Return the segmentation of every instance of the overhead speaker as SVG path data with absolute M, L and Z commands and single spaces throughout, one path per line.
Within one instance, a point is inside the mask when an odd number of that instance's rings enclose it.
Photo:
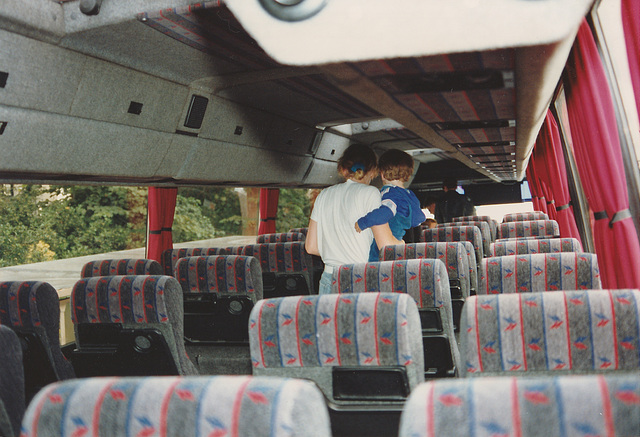
M 200 129 L 203 121 L 204 117 L 208 104 L 209 99 L 205 97 L 197 95 L 192 95 L 190 103 L 187 112 L 186 118 L 184 124 L 185 127 L 193 129 Z

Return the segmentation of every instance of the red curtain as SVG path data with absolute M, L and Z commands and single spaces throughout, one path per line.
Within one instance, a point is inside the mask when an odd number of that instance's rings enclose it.
M 177 188 L 165 188 L 149 187 L 148 192 L 148 224 L 147 253 L 146 257 L 160 262 L 162 252 L 173 248 L 172 233 L 172 228 L 177 196 Z
M 533 155 L 536 162 L 536 171 L 538 176 L 539 182 L 543 195 L 541 201 L 545 203 L 545 211 L 551 220 L 556 220 L 556 212 L 554 194 L 549 184 L 549 178 L 545 164 L 544 157 L 540 150 L 537 150 L 537 145 Z
M 578 168 L 588 202 L 595 213 L 594 238 L 604 288 L 640 288 L 640 245 L 630 213 L 625 175 L 612 100 L 606 77 L 595 42 L 587 22 L 583 20 L 568 61 L 565 82 L 569 120 Z
M 527 179 L 529 186 L 530 191 L 532 195 L 532 200 L 533 206 L 535 211 L 541 211 L 547 213 L 547 208 L 546 201 L 540 182 L 537 171 L 535 156 L 531 155 L 529 163 L 526 172 Z
M 638 113 L 640 116 L 640 2 L 636 0 L 621 0 L 622 21 L 627 51 L 629 67 L 633 86 Z
M 540 176 L 544 179 L 554 201 L 551 209 L 554 215 L 553 219 L 558 221 L 561 237 L 573 237 L 581 241 L 570 201 L 570 196 L 568 187 L 566 167 L 557 122 L 549 109 L 546 118 L 536 141 L 535 150 L 544 170 Z
M 267 188 L 261 188 L 260 192 L 259 207 L 260 220 L 258 232 L 258 235 L 272 233 L 276 233 L 276 220 L 278 207 L 279 193 L 279 189 Z

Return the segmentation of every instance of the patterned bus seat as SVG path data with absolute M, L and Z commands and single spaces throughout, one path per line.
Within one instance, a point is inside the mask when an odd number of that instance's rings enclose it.
M 140 275 L 136 276 L 114 276 L 83 278 L 74 285 L 71 296 L 72 319 L 76 336 L 76 348 L 72 354 L 72 361 L 78 376 L 133 376 L 144 375 L 193 374 L 198 373 L 185 352 L 183 326 L 183 292 L 177 280 L 171 276 Z
M 484 221 L 463 221 L 461 222 L 454 222 L 450 223 L 438 224 L 437 227 L 464 226 L 475 226 L 479 228 L 481 233 L 482 242 L 483 248 L 483 254 L 488 257 L 490 243 L 495 240 L 492 236 L 490 227 L 488 223 Z
M 86 263 L 83 267 L 81 273 L 81 278 L 97 276 L 132 275 L 159 275 L 163 274 L 163 268 L 157 261 L 148 259 L 106 259 L 104 260 L 96 260 Z
M 257 237 L 257 244 L 270 243 L 280 243 L 296 241 L 305 241 L 308 229 L 309 228 L 295 228 L 286 233 L 263 234 Z M 320 256 L 315 255 L 311 255 L 313 270 L 312 274 L 313 278 L 314 290 L 318 290 L 320 278 L 324 270 L 324 264 Z
M 163 274 L 170 276 L 174 274 L 176 263 L 180 258 L 192 256 L 202 256 L 223 255 L 230 254 L 225 248 L 210 248 L 182 248 L 165 250 L 161 255 L 161 264 L 163 268 Z
M 41 387 L 52 382 L 71 378 L 75 376 L 73 368 L 62 353 L 59 338 L 60 311 L 58 294 L 54 287 L 47 282 L 33 281 L 0 282 L 0 324 L 7 326 L 16 332 L 24 347 L 23 358 L 26 398 L 27 403 Z
M 470 275 L 470 295 L 475 295 L 477 291 L 479 282 L 480 274 L 478 271 L 478 263 L 476 258 L 475 249 L 472 243 L 468 241 L 464 241 L 460 243 L 462 243 L 466 249 L 469 263 Z
M 476 215 L 474 216 L 464 216 L 456 217 L 452 218 L 452 222 L 459 224 L 463 222 L 472 221 L 484 221 L 488 223 L 490 227 L 491 237 L 493 242 L 497 237 L 497 230 L 498 222 L 494 219 L 489 216 L 480 216 Z
M 7 326 L 0 325 L 0 435 L 10 437 L 17 437 L 20 433 L 20 424 L 25 411 L 25 385 L 23 365 L 23 357 L 22 348 L 20 340 L 14 331 Z
M 503 217 L 502 223 L 512 222 L 519 221 L 544 220 L 549 220 L 549 216 L 545 213 L 540 211 L 532 211 L 534 212 L 514 213 L 505 214 Z
M 230 247 L 226 249 L 229 254 L 255 257 L 259 260 L 263 277 L 263 294 L 265 298 L 313 294 L 317 293 L 313 279 L 313 261 L 311 255 L 305 251 L 304 241 L 282 243 L 269 243 L 241 246 Z
M 548 238 L 560 236 L 559 226 L 556 220 L 531 220 L 529 221 L 522 221 L 508 222 L 500 224 L 498 228 L 498 239 L 512 238 L 517 237 L 543 237 Z
M 511 376 L 439 380 L 426 382 L 413 391 L 403 411 L 399 433 L 399 437 L 500 436 L 520 436 L 524 437 L 553 436 L 637 436 L 640 429 L 640 409 L 637 402 L 640 397 L 640 374 L 624 374 L 516 377 Z
M 621 370 L 638 372 L 640 368 L 639 318 L 640 304 L 640 290 L 580 290 L 576 291 L 543 292 L 470 297 L 465 304 L 461 321 L 461 352 L 465 368 L 460 372 L 465 376 L 477 376 L 518 372 L 539 373 L 588 373 Z
M 328 400 L 333 436 L 396 435 L 402 406 L 411 389 L 424 380 L 424 369 L 420 319 L 416 303 L 407 293 L 358 293 L 353 295 L 337 294 L 286 297 L 261 300 L 254 307 L 250 320 L 250 348 L 254 375 L 286 376 L 314 380 Z
M 50 385 L 37 396 L 29 406 L 22 423 L 24 437 L 49 436 L 67 437 L 88 435 L 113 436 L 146 436 L 191 437 L 232 436 L 243 437 L 296 436 L 304 437 L 330 436 L 331 432 L 327 408 L 321 393 L 312 382 L 292 379 L 243 376 L 191 376 L 185 377 L 157 376 L 156 377 L 88 378 Z
M 403 245 L 397 245 L 385 246 L 381 251 L 381 261 L 388 261 L 426 258 L 429 259 L 439 259 L 445 264 L 449 278 L 453 315 L 454 326 L 457 332 L 460 313 L 465 299 L 469 296 L 470 288 L 470 281 L 469 260 L 466 249 L 462 243 L 458 242 L 431 242 L 429 243 L 411 243 Z
M 296 241 L 304 241 L 306 237 L 306 234 L 299 232 L 291 232 L 281 233 L 262 234 L 257 236 L 256 241 L 257 244 L 270 243 L 280 243 Z
M 263 298 L 262 271 L 258 260 L 254 257 L 231 255 L 187 257 L 178 260 L 174 274 L 181 286 L 184 294 L 184 330 L 185 338 L 190 341 L 248 341 L 248 319 L 255 302 Z
M 255 375 L 268 375 L 302 377 L 314 380 L 329 399 L 336 402 L 353 400 L 357 395 L 363 400 L 400 400 L 405 398 L 398 393 L 406 392 L 424 380 L 423 352 L 420 337 L 420 320 L 416 304 L 409 295 L 402 293 L 360 293 L 352 295 L 333 294 L 318 296 L 296 296 L 261 300 L 253 309 L 250 321 L 250 346 Z M 408 385 L 399 391 L 390 391 L 388 399 L 376 394 L 375 388 L 363 386 L 350 388 L 362 393 L 334 392 L 336 379 L 346 375 L 334 373 L 333 369 L 341 367 L 362 372 L 369 370 L 381 371 L 380 366 L 399 368 L 406 376 Z
M 425 229 L 422 231 L 421 242 L 440 242 L 463 241 L 469 241 L 474 247 L 477 263 L 484 257 L 484 252 L 481 232 L 479 228 L 475 226 L 448 226 L 446 227 L 440 227 L 429 229 Z
M 303 234 L 306 236 L 308 232 L 308 227 L 303 227 L 301 228 L 293 228 L 288 231 L 291 232 L 298 232 Z
M 524 254 L 515 256 L 511 255 L 487 258 L 482 261 L 482 276 L 478 294 L 490 294 L 564 290 L 595 289 L 602 288 L 598 266 L 597 255 L 590 253 L 560 252 L 556 253 Z
M 408 293 L 416 302 L 420 312 L 423 340 L 425 371 L 428 376 L 454 376 L 460 359 L 454 334 L 453 314 L 447 270 L 445 265 L 441 260 L 424 258 L 393 261 L 386 261 L 338 266 L 333 272 L 332 293 L 361 293 L 365 292 Z
M 526 254 L 543 253 L 572 252 L 583 252 L 582 246 L 579 240 L 575 238 L 542 238 L 538 239 L 528 239 L 502 240 L 492 243 L 490 247 L 490 257 L 500 256 Z

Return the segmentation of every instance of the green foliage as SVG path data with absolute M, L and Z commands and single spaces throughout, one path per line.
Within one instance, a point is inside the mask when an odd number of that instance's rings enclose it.
M 8 266 L 24 263 L 30 256 L 37 244 L 45 238 L 42 227 L 32 225 L 39 222 L 40 212 L 40 203 L 37 198 L 44 192 L 37 186 L 16 187 L 12 186 L 4 186 L 0 194 L 0 266 Z
M 56 197 L 51 197 L 47 206 L 42 208 L 45 227 L 52 238 L 51 242 L 45 240 L 56 254 L 58 258 L 65 258 L 127 249 L 130 244 L 131 226 L 129 222 L 128 201 L 129 188 L 123 187 L 106 187 L 84 186 L 61 187 L 53 186 L 48 191 Z
M 173 242 L 194 241 L 213 238 L 214 234 L 214 228 L 210 219 L 203 214 L 201 201 L 195 198 L 178 195 L 177 199 L 173 225 Z
M 276 232 L 286 232 L 293 228 L 303 227 L 307 227 L 309 222 L 310 208 L 310 204 L 306 189 L 280 189 L 277 218 L 276 221 Z
M 19 186 L 4 186 L 0 193 L 0 266 L 6 266 L 122 250 L 143 245 L 146 226 L 146 189 L 122 187 L 96 187 L 92 186 L 72 187 L 53 186 L 46 188 L 36 185 L 23 185 Z
M 237 194 L 233 188 L 207 187 L 186 187 L 179 189 L 178 193 L 183 196 L 195 198 L 201 201 L 202 214 L 210 219 L 215 229 L 215 237 L 222 237 L 232 235 L 242 235 L 242 219 L 239 200 Z
M 90 186 L 76 186 L 0 185 L 0 267 L 81 256 L 141 247 L 145 244 L 147 213 L 147 188 L 134 187 Z M 242 231 L 242 220 L 238 195 L 232 188 L 199 187 L 195 188 L 181 188 L 178 195 L 173 228 L 173 242 L 191 241 L 231 235 L 240 235 Z M 285 232 L 294 227 L 304 227 L 308 225 L 309 205 L 307 190 L 295 189 L 281 189 L 277 222 L 277 232 Z

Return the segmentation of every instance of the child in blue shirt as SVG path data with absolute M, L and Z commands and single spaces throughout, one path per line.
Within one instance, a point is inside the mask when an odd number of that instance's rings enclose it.
M 395 239 L 401 240 L 407 229 L 418 226 L 425 221 L 426 217 L 421 209 L 419 201 L 413 192 L 403 187 L 404 183 L 409 180 L 413 172 L 414 163 L 412 157 L 405 152 L 397 149 L 392 149 L 385 152 L 379 159 L 378 167 L 384 185 L 381 190 L 382 198 L 382 206 L 370 212 L 358 220 L 355 225 L 356 232 L 360 232 L 372 226 L 388 223 Z M 379 250 L 374 241 L 370 249 L 369 262 L 379 261 Z

